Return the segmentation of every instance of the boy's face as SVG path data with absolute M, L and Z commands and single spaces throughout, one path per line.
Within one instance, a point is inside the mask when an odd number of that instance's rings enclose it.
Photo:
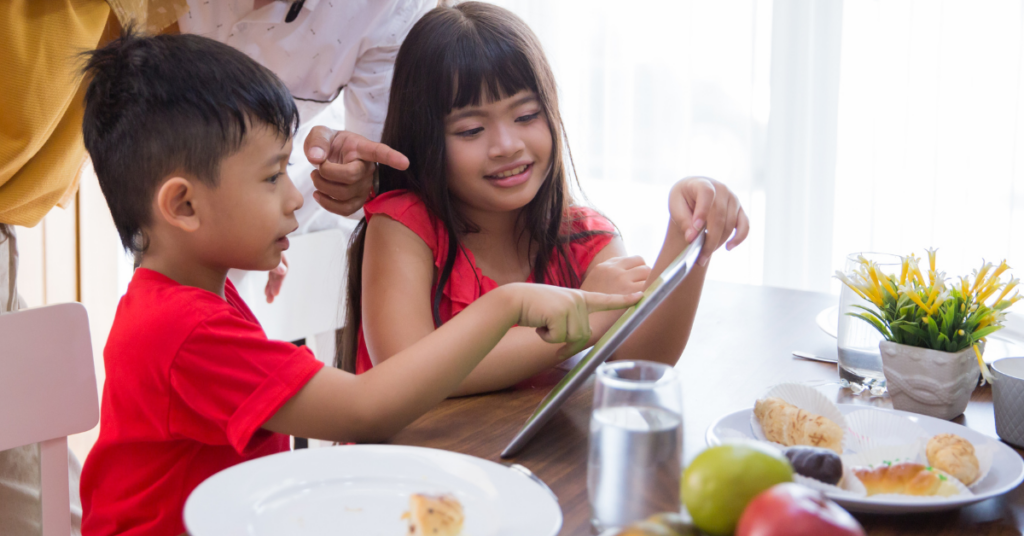
M 303 199 L 285 171 L 292 148 L 292 139 L 282 141 L 276 131 L 254 124 L 247 132 L 241 149 L 221 162 L 218 184 L 214 187 L 199 183 L 195 200 L 200 220 L 198 240 L 203 256 L 212 265 L 250 270 L 270 270 L 279 265 L 282 253 L 289 245 L 286 236 L 298 227 L 294 213 L 303 203 Z

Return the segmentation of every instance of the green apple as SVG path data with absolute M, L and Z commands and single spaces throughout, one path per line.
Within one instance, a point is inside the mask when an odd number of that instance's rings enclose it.
M 779 450 L 766 444 L 754 442 L 742 442 L 722 445 L 705 450 L 694 459 L 684 473 L 682 485 L 682 497 L 695 525 L 702 530 L 713 535 L 727 535 L 733 532 L 747 504 L 758 494 L 776 484 L 793 481 L 793 473 L 789 462 Z

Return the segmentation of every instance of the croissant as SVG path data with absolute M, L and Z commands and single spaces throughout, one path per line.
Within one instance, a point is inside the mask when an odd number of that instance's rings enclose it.
M 835 423 L 825 417 L 806 411 L 775 397 L 769 397 L 755 403 L 754 413 L 761 425 L 768 440 L 787 446 L 799 445 L 826 448 L 842 455 L 843 430 Z
M 976 481 L 979 475 L 979 463 L 973 446 L 970 442 L 959 436 L 947 433 L 934 436 L 928 443 L 926 449 L 927 460 L 929 464 L 955 477 L 965 485 L 969 485 Z
M 906 462 L 889 466 L 885 465 L 873 469 L 865 468 L 853 469 L 853 473 L 865 486 L 868 496 L 882 494 L 898 494 L 920 496 L 941 496 L 946 497 L 959 494 L 960 490 L 950 481 L 951 477 L 940 471 L 928 468 L 921 464 Z

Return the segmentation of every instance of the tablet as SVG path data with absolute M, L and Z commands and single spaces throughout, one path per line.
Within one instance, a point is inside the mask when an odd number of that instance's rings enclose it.
M 549 420 L 565 401 L 595 371 L 598 366 L 606 361 L 636 329 L 684 279 L 691 270 L 704 244 L 705 233 L 701 232 L 673 261 L 646 290 L 640 301 L 626 310 L 622 315 L 576 366 L 571 369 L 543 400 L 521 429 L 501 454 L 503 458 L 515 455 L 539 430 Z

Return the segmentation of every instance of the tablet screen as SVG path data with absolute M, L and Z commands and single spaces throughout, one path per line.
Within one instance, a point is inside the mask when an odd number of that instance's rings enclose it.
M 696 261 L 704 242 L 705 232 L 701 232 L 694 241 L 688 245 L 644 292 L 643 296 L 637 304 L 627 309 L 586 355 L 566 375 L 551 391 L 544 399 L 520 431 L 501 454 L 502 458 L 512 456 L 520 450 L 553 415 L 562 404 L 596 369 L 599 365 L 608 359 L 643 321 L 678 285 L 690 271 Z

